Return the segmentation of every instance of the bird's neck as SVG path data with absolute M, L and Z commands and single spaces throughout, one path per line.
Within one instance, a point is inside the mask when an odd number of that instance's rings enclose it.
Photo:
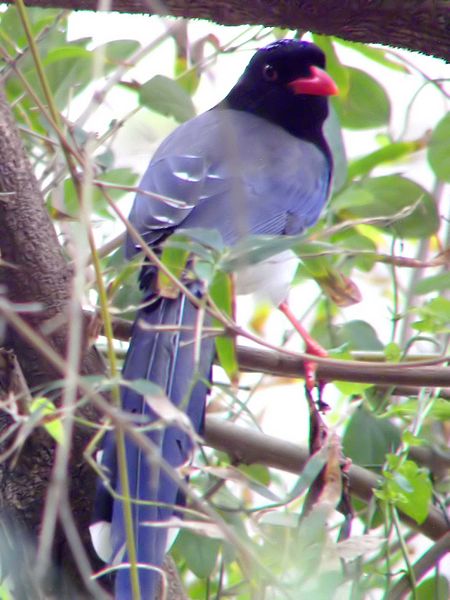
M 304 120 L 300 119 L 293 123 L 289 120 L 285 125 L 281 123 L 281 126 L 294 136 L 298 138 L 312 143 L 321 150 L 328 159 L 331 159 L 331 155 L 329 147 L 323 133 L 322 124 L 312 123 L 310 119 L 306 119 Z

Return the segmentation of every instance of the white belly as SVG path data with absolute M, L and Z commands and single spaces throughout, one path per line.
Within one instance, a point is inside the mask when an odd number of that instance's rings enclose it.
M 286 250 L 269 258 L 257 264 L 249 265 L 239 269 L 236 273 L 236 293 L 240 295 L 250 294 L 254 294 L 259 301 L 268 301 L 277 306 L 286 298 L 292 281 L 295 275 L 298 265 L 298 257 L 290 250 Z

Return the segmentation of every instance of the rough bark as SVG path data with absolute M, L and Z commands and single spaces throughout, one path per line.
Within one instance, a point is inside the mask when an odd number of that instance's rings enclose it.
M 34 6 L 98 11 L 99 6 L 120 12 L 170 15 L 178 17 L 205 19 L 226 25 L 256 24 L 306 30 L 337 36 L 354 41 L 378 43 L 415 50 L 450 60 L 450 13 L 448 0 L 344 0 L 338 2 L 331 0 L 249 0 L 245 3 L 240 0 L 167 0 L 163 2 L 152 0 L 112 0 L 110 4 L 100 3 L 96 0 L 27 0 L 27 5 Z
M 70 273 L 30 164 L 27 158 L 6 98 L 0 89 L 0 289 L 4 301 L 12 304 L 39 303 L 35 310 L 21 314 L 35 330 L 42 333 L 45 326 L 45 340 L 59 355 L 64 356 L 67 342 L 64 312 L 70 297 Z M 35 539 L 38 534 L 48 484 L 50 480 L 55 450 L 54 440 L 41 428 L 34 428 L 17 454 L 0 464 L 0 511 Z M 83 452 L 92 432 L 78 427 L 73 435 L 69 479 L 74 484 L 70 490 L 73 513 L 86 548 L 94 564 L 96 560 L 91 547 L 88 530 L 90 511 L 95 485 L 95 476 L 84 460 Z M 15 352 L 30 389 L 56 380 L 60 376 L 40 353 L 35 350 L 15 331 L 7 329 L 3 345 Z M 72 572 L 76 571 L 62 531 L 58 530 L 54 542 L 54 559 Z M 94 348 L 85 353 L 82 365 L 83 373 L 100 373 L 103 369 L 103 364 Z M 0 412 L 0 435 L 4 435 L 15 420 L 8 412 Z M 85 416 L 90 419 L 97 418 L 91 407 L 85 407 Z M 8 394 L 8 381 L 3 380 L 3 392 Z M 1 451 L 5 452 L 11 440 L 2 443 Z

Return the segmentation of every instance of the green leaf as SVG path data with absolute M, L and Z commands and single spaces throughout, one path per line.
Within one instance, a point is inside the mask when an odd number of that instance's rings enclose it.
M 271 482 L 271 478 L 269 469 L 265 466 L 256 464 L 248 465 L 242 464 L 237 468 L 251 479 L 252 479 L 265 486 L 269 486 Z
M 303 494 L 307 489 L 311 487 L 327 463 L 328 453 L 328 449 L 325 447 L 310 456 L 293 487 L 289 492 L 287 500 L 291 501 Z
M 329 115 L 324 124 L 324 134 L 332 152 L 334 167 L 334 174 L 332 182 L 332 193 L 335 193 L 342 188 L 346 181 L 348 176 L 347 172 L 348 168 L 348 164 L 341 126 L 335 110 L 331 105 Z
M 361 43 L 357 42 L 351 42 L 339 38 L 335 38 L 340 45 L 347 47 L 358 52 L 367 58 L 388 68 L 405 73 L 409 73 L 408 68 L 403 64 L 398 62 L 394 59 L 391 59 L 388 55 L 388 51 Z
M 142 292 L 139 286 L 138 276 L 142 265 L 142 259 L 139 255 L 131 261 L 126 260 L 124 254 L 123 244 L 114 252 L 103 260 L 106 274 L 112 276 L 108 283 L 108 297 L 113 301 L 115 312 L 122 311 L 121 317 L 134 320 L 136 307 L 142 302 Z
M 377 247 L 373 240 L 364 234 L 360 229 L 350 228 L 333 235 L 329 241 L 334 245 L 346 251 L 351 250 L 355 250 L 355 254 L 344 258 L 347 271 L 353 266 L 365 272 L 369 272 L 373 267 L 376 262 L 375 254 L 377 250 Z M 366 253 L 373 253 L 372 255 Z
M 209 289 L 209 294 L 216 305 L 222 312 L 233 318 L 234 310 L 234 299 L 233 288 L 230 276 L 226 273 L 218 270 Z M 235 337 L 225 336 L 217 336 L 215 340 L 216 349 L 220 364 L 227 374 L 231 382 L 236 383 L 238 375 L 238 366 Z M 221 327 L 221 323 L 217 320 L 213 318 L 213 326 Z
M 13 598 L 8 587 L 5 582 L 0 585 L 0 600 L 13 600 Z
M 198 87 L 200 80 L 198 71 L 194 68 L 189 68 L 188 62 L 184 56 L 177 56 L 175 63 L 175 75 L 177 83 L 191 96 L 194 94 Z
M 130 193 L 127 189 L 124 190 L 113 186 L 122 186 L 126 187 L 133 186 L 136 182 L 137 176 L 130 168 L 117 168 L 100 174 L 96 176 L 96 180 L 103 183 L 110 198 L 116 201 L 122 198 L 125 194 Z M 103 199 L 101 201 L 94 197 L 94 210 L 97 202 L 100 204 L 104 204 L 103 194 L 100 189 L 99 193 Z M 113 187 L 107 187 L 109 183 Z
M 390 143 L 377 150 L 359 158 L 351 162 L 348 168 L 348 177 L 350 180 L 362 175 L 369 173 L 376 167 L 383 164 L 405 158 L 411 154 L 422 149 L 424 146 L 422 139 L 417 141 L 399 142 Z
M 43 61 L 50 87 L 53 93 L 56 104 L 59 109 L 65 108 L 70 98 L 77 95 L 85 89 L 92 80 L 93 58 L 92 52 L 80 45 L 73 44 L 51 49 Z
M 343 446 L 344 454 L 357 464 L 363 466 L 381 466 L 385 461 L 385 455 L 397 448 L 400 442 L 400 434 L 398 429 L 387 420 L 376 418 L 361 405 L 352 415 L 346 427 L 343 439 Z
M 384 473 L 386 479 L 385 488 L 388 495 L 393 503 L 403 512 L 412 518 L 419 524 L 424 522 L 428 515 L 433 491 L 431 482 L 428 474 L 423 468 L 419 468 L 412 460 L 406 460 L 393 471 L 388 471 Z
M 360 212 L 366 208 L 364 207 L 371 207 L 374 201 L 373 195 L 367 190 L 364 187 L 365 182 L 361 183 L 355 183 L 347 187 L 340 193 L 334 197 L 331 202 L 331 206 L 334 212 L 349 210 L 350 211 L 361 208 Z
M 349 68 L 349 88 L 348 95 L 344 97 L 336 96 L 332 101 L 339 117 L 342 127 L 350 129 L 365 129 L 379 127 L 385 125 L 389 122 L 390 114 L 390 103 L 389 98 L 384 89 L 377 81 L 365 72 L 354 68 Z
M 208 287 L 213 279 L 216 271 L 215 265 L 211 262 L 202 260 L 193 260 L 192 270 L 196 278 L 204 283 Z
M 163 251 L 161 255 L 161 261 L 167 268 L 177 279 L 181 279 L 187 263 L 190 254 L 190 250 L 189 246 L 183 243 L 188 242 L 187 237 L 181 234 L 176 234 L 170 238 L 170 243 L 165 243 L 163 247 Z M 179 288 L 166 273 L 160 269 L 158 272 L 157 284 L 158 290 L 161 296 L 169 298 L 176 298 L 180 292 Z M 181 242 L 179 246 L 174 242 Z
M 423 580 L 416 588 L 414 596 L 415 600 L 429 600 L 433 599 L 438 600 L 444 600 L 450 597 L 450 587 L 448 579 L 443 575 L 436 573 L 433 577 Z
M 384 349 L 384 354 L 387 361 L 397 363 L 401 360 L 402 354 L 400 346 L 396 343 L 392 342 L 386 345 Z
M 217 252 L 222 252 L 225 247 L 223 238 L 219 231 L 215 229 L 197 228 L 188 228 L 186 229 L 180 228 L 177 230 L 188 238 L 197 242 L 206 248 L 212 249 Z
M 405 430 L 402 435 L 402 440 L 403 444 L 416 447 L 419 446 L 423 446 L 427 445 L 427 443 L 425 439 L 416 436 L 408 430 Z
M 414 399 L 411 399 L 396 405 L 391 404 L 386 412 L 386 417 L 397 417 L 411 419 L 415 417 L 419 409 L 418 401 Z M 428 414 L 428 418 L 431 420 L 437 420 L 445 422 L 450 420 L 450 402 L 444 398 L 439 398 L 433 402 L 431 410 Z
M 152 110 L 166 116 L 173 116 L 177 122 L 183 122 L 195 116 L 195 109 L 191 97 L 178 83 L 171 79 L 161 75 L 157 75 L 139 88 L 139 100 L 141 104 Z
M 61 444 L 64 440 L 64 428 L 61 419 L 54 415 L 57 415 L 57 409 L 52 401 L 45 397 L 35 397 L 33 400 L 29 408 L 30 414 L 39 416 L 43 421 L 43 425 L 46 430 L 57 443 Z
M 247 468 L 244 464 L 244 469 L 240 465 L 238 469 L 230 469 L 228 480 L 232 482 L 236 481 L 240 484 L 245 486 L 245 489 L 253 491 L 272 502 L 280 502 L 280 497 L 275 494 L 269 487 L 270 481 L 270 477 L 269 472 L 266 468 L 260 465 L 252 465 Z M 266 473 L 262 470 L 266 469 Z M 268 482 L 266 482 L 268 477 Z
M 372 386 L 372 384 L 365 383 L 351 382 L 338 381 L 334 381 L 334 386 L 344 395 L 350 397 L 363 395 L 368 388 Z
M 419 295 L 427 294 L 434 291 L 447 291 L 450 287 L 450 273 L 446 272 L 435 275 L 427 277 L 416 283 L 413 288 L 413 293 Z
M 174 545 L 174 552 L 181 554 L 184 558 L 189 569 L 199 578 L 206 578 L 210 576 L 214 569 L 216 564 L 218 555 L 222 542 L 219 540 L 198 535 L 188 530 L 182 529 L 179 534 Z
M 51 64 L 53 70 L 60 61 L 64 61 L 67 59 L 81 59 L 90 58 L 93 53 L 82 46 L 76 45 L 65 45 L 65 46 L 58 48 L 53 49 L 52 51 L 48 53 L 45 59 L 45 65 L 50 66 Z
M 349 350 L 358 351 L 381 351 L 385 348 L 378 337 L 376 330 L 367 322 L 360 320 L 354 320 L 335 327 L 335 332 L 337 339 L 338 345 L 346 345 Z
M 422 319 L 412 324 L 412 327 L 420 331 L 427 331 L 433 333 L 444 333 L 450 331 L 450 301 L 443 297 L 438 297 L 431 300 L 415 311 Z
M 367 179 L 363 181 L 354 183 L 338 195 L 331 205 L 332 209 L 337 211 L 340 217 L 345 220 L 354 218 L 373 219 L 387 217 L 386 221 L 374 224 L 377 228 L 405 239 L 428 237 L 436 232 L 440 226 L 439 215 L 433 197 L 422 187 L 416 183 L 399 175 L 390 175 L 381 177 Z M 407 211 L 417 204 L 416 208 L 409 214 L 400 218 L 402 211 Z M 390 222 L 389 217 L 395 217 Z
M 124 64 L 127 60 L 141 45 L 135 40 L 114 40 L 109 42 L 108 42 L 103 45 L 96 47 L 95 51 L 103 51 L 105 60 L 105 68 L 108 72 L 111 69 Z
M 122 168 L 108 171 L 96 176 L 96 180 L 104 184 L 105 191 L 112 200 L 117 200 L 124 196 L 129 191 L 120 189 L 120 187 L 110 187 L 108 184 L 112 186 L 121 186 L 128 187 L 134 185 L 136 181 L 136 176 L 130 169 Z M 72 179 L 67 179 L 64 183 L 64 208 L 66 213 L 70 216 L 77 217 L 79 209 L 79 199 L 77 189 Z M 107 219 L 112 219 L 109 206 L 101 187 L 94 185 L 91 192 L 91 199 L 93 212 L 97 215 Z
M 15 6 L 9 6 L 8 9 L 0 14 L 0 38 L 3 42 L 8 42 L 12 45 L 9 49 L 12 53 L 18 48 L 23 48 L 29 45 Z M 31 30 L 35 39 L 44 28 L 49 27 L 55 22 L 56 17 L 60 15 L 60 9 L 44 9 L 27 6 L 27 15 L 31 26 Z M 39 44 L 42 51 L 42 45 L 51 37 L 52 46 L 65 41 L 67 28 L 67 19 L 64 18 L 59 21 L 59 27 L 51 30 Z M 25 65 L 21 60 L 21 68 Z
M 437 177 L 444 181 L 450 182 L 450 111 L 439 122 L 436 126 L 432 134 L 428 149 L 428 159 L 433 170 Z

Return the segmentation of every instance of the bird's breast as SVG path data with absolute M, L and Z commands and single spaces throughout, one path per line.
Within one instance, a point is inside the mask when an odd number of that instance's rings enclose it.
M 259 263 L 245 266 L 236 270 L 236 293 L 239 295 L 254 294 L 258 301 L 268 301 L 276 306 L 286 299 L 289 289 L 296 272 L 298 265 L 298 257 L 290 250 L 286 250 L 267 259 Z

